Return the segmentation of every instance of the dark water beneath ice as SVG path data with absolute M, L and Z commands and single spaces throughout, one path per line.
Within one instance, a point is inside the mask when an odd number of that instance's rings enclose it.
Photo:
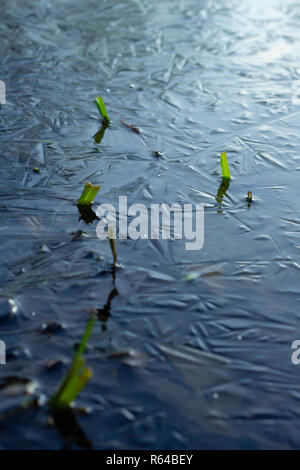
M 292 1 L 201 1 L 197 0 L 39 1 L 1 1 L 1 42 L 0 79 L 6 82 L 7 99 L 0 111 L 1 164 L 0 169 L 0 338 L 7 344 L 7 364 L 0 366 L 0 411 L 3 415 L 24 400 L 24 380 L 35 380 L 37 395 L 51 396 L 66 370 L 75 344 L 79 341 L 87 320 L 89 307 L 102 310 L 85 355 L 87 364 L 93 369 L 93 378 L 77 400 L 78 405 L 91 407 L 90 415 L 75 414 L 79 425 L 94 448 L 190 449 L 195 448 L 300 448 L 300 367 L 291 363 L 291 343 L 300 337 L 300 218 L 299 214 L 300 126 L 300 4 Z M 96 237 L 96 224 L 85 224 L 74 205 L 86 180 L 102 186 L 96 201 L 117 204 L 119 195 L 128 195 L 128 203 L 205 203 L 205 241 L 202 251 L 185 251 L 183 241 L 154 240 L 118 241 L 119 262 L 124 266 L 116 272 L 115 295 L 112 281 L 110 245 Z M 85 443 L 47 424 L 49 412 L 46 406 L 0 418 L 0 444 L 1 448 L 55 449 L 81 446 Z M 101 125 L 92 99 L 101 94 L 113 121 L 99 145 L 93 138 Z M 219 154 L 226 149 L 233 178 L 222 203 L 216 201 L 220 180 Z M 121 124 L 120 118 L 142 129 L 144 140 Z M 18 377 L 19 387 L 4 387 L 8 377 Z M 72 231 L 85 230 L 85 238 L 72 240 Z M 251 190 L 255 201 L 249 208 L 244 196 Z M 197 279 L 185 283 L 184 276 L 192 272 Z M 166 157 L 157 159 L 151 154 L 159 149 Z M 52 368 L 46 366 L 54 359 L 64 360 Z M 42 327 L 50 322 L 55 323 L 45 333 Z

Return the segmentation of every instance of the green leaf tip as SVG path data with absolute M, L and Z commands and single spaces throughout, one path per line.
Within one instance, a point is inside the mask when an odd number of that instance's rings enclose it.
M 184 280 L 185 282 L 189 282 L 195 280 L 199 278 L 200 274 L 196 272 L 190 272 L 186 274 L 185 273 Z
M 231 177 L 228 163 L 227 158 L 226 152 L 222 152 L 221 154 L 220 161 L 222 174 L 222 178 L 225 179 L 231 179 Z
M 102 97 L 96 97 L 94 101 L 95 104 L 104 121 L 109 124 L 110 120 L 103 100 Z
M 77 203 L 77 205 L 91 205 L 93 202 L 101 186 L 99 185 L 93 185 L 89 182 L 86 182 L 82 193 Z

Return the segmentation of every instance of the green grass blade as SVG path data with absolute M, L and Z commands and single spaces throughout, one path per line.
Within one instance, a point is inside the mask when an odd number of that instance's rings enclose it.
M 69 369 L 64 379 L 58 389 L 51 398 L 50 403 L 51 406 L 56 409 L 62 409 L 68 407 L 85 386 L 92 375 L 91 369 L 85 367 L 85 361 L 81 354 L 83 354 L 94 324 L 95 317 L 91 316 L 86 327 L 79 346 Z
M 78 348 L 74 358 L 74 363 L 76 360 L 76 359 L 81 357 L 85 350 L 87 342 L 91 334 L 91 332 L 93 328 L 95 320 L 95 316 L 93 315 L 91 315 L 82 338 L 81 342 Z
M 91 205 L 93 202 L 101 186 L 97 185 L 93 186 L 90 182 L 86 182 L 82 193 L 77 203 L 77 205 Z
M 89 380 L 92 376 L 92 370 L 89 368 L 83 368 L 78 375 L 72 376 L 67 387 L 63 391 L 60 397 L 58 405 L 60 409 L 69 407 L 70 405 L 76 398 L 83 389 Z
M 50 401 L 51 406 L 56 409 L 60 409 L 69 405 L 65 405 L 66 401 L 64 396 L 70 392 L 67 391 L 72 388 L 78 373 L 83 369 L 85 362 L 83 358 L 74 358 L 74 359 L 65 377 L 57 390 L 52 397 Z
M 108 123 L 110 122 L 106 108 L 103 100 L 102 97 L 96 97 L 94 101 L 97 108 L 103 119 Z
M 220 161 L 222 174 L 223 179 L 231 179 L 231 177 L 228 163 L 227 158 L 226 152 L 222 152 L 221 155 Z

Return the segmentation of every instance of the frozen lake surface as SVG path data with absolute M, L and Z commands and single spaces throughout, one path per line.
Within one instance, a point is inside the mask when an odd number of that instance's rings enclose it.
M 1 40 L 0 79 L 6 83 L 6 103 L 0 108 L 0 339 L 6 343 L 7 365 L 0 365 L 0 447 L 5 448 L 51 449 L 92 447 L 98 449 L 300 448 L 300 366 L 291 364 L 292 342 L 300 337 L 300 184 L 300 5 L 294 1 L 238 0 L 203 1 L 89 0 L 1 1 Z M 120 267 L 114 285 L 110 269 L 111 255 L 108 242 L 96 238 L 96 222 L 87 225 L 74 205 L 86 181 L 102 185 L 95 202 L 117 204 L 119 195 L 127 195 L 129 203 L 205 203 L 205 241 L 202 251 L 186 251 L 181 240 L 117 240 Z M 94 376 L 75 402 L 78 406 L 91 408 L 90 414 L 74 413 L 82 432 L 49 423 L 50 412 L 46 405 L 15 413 L 11 412 L 26 398 L 23 392 L 35 384 L 34 396 L 50 397 L 66 371 L 74 349 L 86 325 L 89 309 L 97 310 L 99 316 L 84 357 Z M 92 100 L 101 95 L 113 121 L 98 144 L 94 137 L 102 126 Z M 221 181 L 219 155 L 226 150 L 233 179 L 223 199 L 217 196 Z M 122 124 L 121 118 L 142 130 L 142 137 Z M 249 207 L 245 198 L 250 189 L 255 200 Z M 154 151 L 162 151 L 164 158 L 154 158 Z M 74 235 L 79 229 L 87 233 Z

